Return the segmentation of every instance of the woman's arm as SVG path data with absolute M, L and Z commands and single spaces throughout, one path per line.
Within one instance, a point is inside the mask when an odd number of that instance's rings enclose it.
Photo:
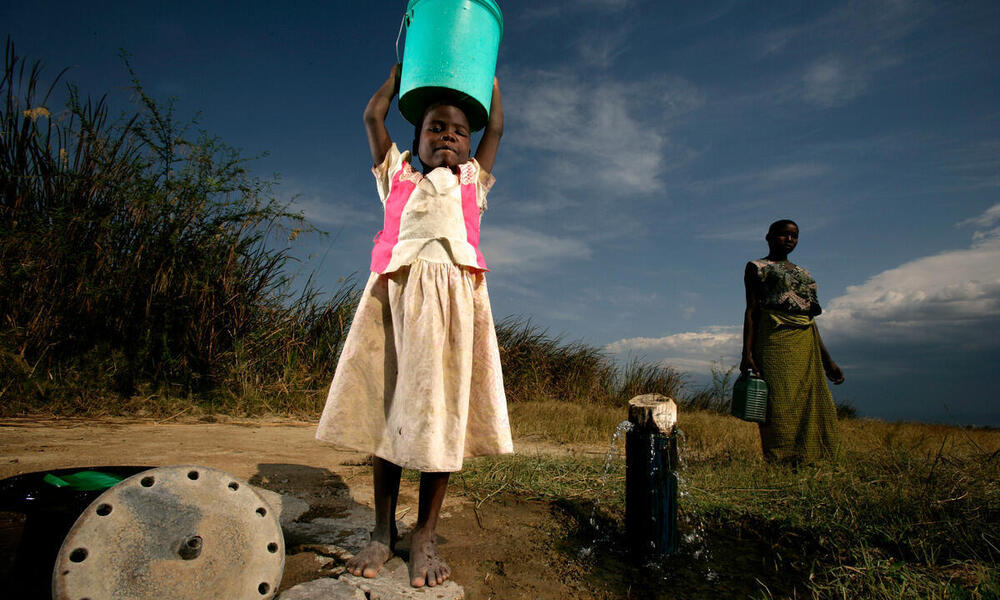
M 746 298 L 746 305 L 743 328 L 743 347 L 740 368 L 741 373 L 752 371 L 760 376 L 761 372 L 755 363 L 752 351 L 754 340 L 756 320 L 759 316 L 759 311 L 753 291 L 756 273 L 753 263 L 747 263 L 744 275 L 744 282 Z
M 374 164 L 378 164 L 383 161 L 392 143 L 390 136 L 385 126 L 385 122 L 393 97 L 398 93 L 400 65 L 396 64 L 392 68 L 389 77 L 380 87 L 369 101 L 364 112 L 364 123 Z
M 827 377 L 836 385 L 843 383 L 845 379 L 844 375 L 841 369 L 833 360 L 825 346 L 821 338 L 817 326 L 816 331 L 817 339 L 819 343 L 822 363 Z
M 503 111 L 498 81 L 495 76 L 493 88 L 489 119 L 482 138 L 478 146 L 475 157 L 481 168 L 488 172 L 492 172 L 501 137 L 503 133 Z

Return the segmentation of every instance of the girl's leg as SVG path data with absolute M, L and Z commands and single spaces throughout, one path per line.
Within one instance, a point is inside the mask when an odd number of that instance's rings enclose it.
M 439 553 L 436 544 L 436 526 L 444 498 L 450 473 L 446 472 L 435 473 L 423 472 L 421 478 L 419 496 L 418 521 L 412 535 L 411 552 L 411 583 L 412 587 L 433 586 L 443 583 L 450 575 L 450 569 Z
M 347 562 L 346 567 L 351 574 L 368 578 L 374 578 L 383 564 L 391 558 L 397 534 L 395 519 L 401 472 L 401 467 L 376 456 L 373 459 L 373 480 L 376 523 L 369 544 Z

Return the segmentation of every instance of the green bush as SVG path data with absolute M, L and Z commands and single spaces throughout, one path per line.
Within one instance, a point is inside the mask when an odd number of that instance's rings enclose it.
M 41 93 L 41 67 L 17 56 L 9 39 L 5 48 L 0 96 L 0 299 L 3 315 L 0 333 L 4 362 L 17 367 L 3 370 L 3 397 L 42 406 L 110 393 L 125 397 L 151 389 L 183 394 L 220 392 L 224 398 L 258 387 L 287 396 L 314 389 L 317 381 L 329 379 L 357 296 L 351 283 L 325 303 L 310 285 L 296 293 L 286 270 L 291 242 L 303 232 L 316 231 L 299 215 L 291 213 L 271 195 L 273 182 L 250 175 L 246 159 L 222 141 L 176 121 L 172 103 L 160 104 L 148 95 L 130 68 L 136 104 L 131 114 L 112 121 L 106 101 L 86 99 L 70 84 L 65 111 L 54 111 L 48 102 L 63 72 Z

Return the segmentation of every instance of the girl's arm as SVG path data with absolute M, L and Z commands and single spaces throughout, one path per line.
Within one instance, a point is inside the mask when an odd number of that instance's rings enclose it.
M 489 119 L 475 155 L 477 161 L 482 169 L 488 172 L 492 172 L 498 148 L 503 132 L 503 111 L 498 81 L 495 76 L 493 88 Z
M 825 373 L 830 380 L 836 385 L 843 383 L 845 378 L 841 369 L 833 360 L 822 341 L 817 327 L 816 332 L 821 354 L 821 358 Z
M 380 87 L 369 101 L 364 112 L 364 123 L 373 160 L 376 165 L 383 161 L 392 143 L 390 136 L 385 126 L 385 122 L 393 97 L 398 93 L 400 65 L 396 64 L 392 68 L 389 77 Z
M 753 292 L 753 287 L 756 277 L 755 267 L 752 263 L 748 263 L 745 270 L 744 279 L 746 298 L 746 307 L 744 316 L 743 335 L 743 347 L 740 368 L 741 374 L 751 371 L 759 375 L 761 374 L 753 358 L 752 351 L 754 340 L 756 320 L 759 316 L 759 312 Z

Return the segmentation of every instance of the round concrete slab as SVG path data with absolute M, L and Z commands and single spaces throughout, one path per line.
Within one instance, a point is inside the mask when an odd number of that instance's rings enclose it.
M 53 591 L 55 600 L 169 598 L 177 600 L 212 598 L 267 600 L 276 594 L 284 565 L 284 542 L 277 514 L 248 483 L 225 472 L 201 466 L 170 466 L 145 471 L 122 481 L 97 498 L 79 517 L 62 544 L 53 573 Z

